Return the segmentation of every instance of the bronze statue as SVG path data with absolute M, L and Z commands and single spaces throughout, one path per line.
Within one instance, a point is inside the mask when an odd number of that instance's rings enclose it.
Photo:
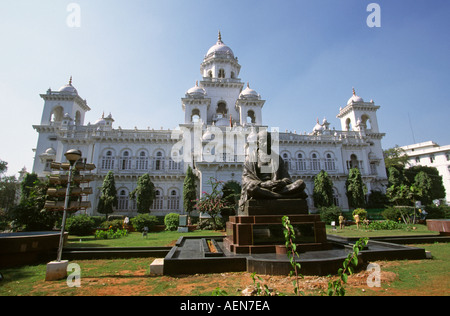
M 258 133 L 257 145 L 255 150 L 247 155 L 242 176 L 242 188 L 241 197 L 238 208 L 242 211 L 246 201 L 252 199 L 260 200 L 269 199 L 306 199 L 307 195 L 304 191 L 306 185 L 302 180 L 292 181 L 283 161 L 281 157 L 277 154 L 272 152 L 271 147 L 271 134 L 265 130 Z

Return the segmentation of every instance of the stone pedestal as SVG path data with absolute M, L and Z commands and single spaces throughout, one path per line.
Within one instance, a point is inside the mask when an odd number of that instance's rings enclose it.
M 224 246 L 231 252 L 238 254 L 277 253 L 282 253 L 285 245 L 284 230 L 282 223 L 282 216 L 288 216 L 296 234 L 295 241 L 298 247 L 298 252 L 306 251 L 331 249 L 331 245 L 327 241 L 325 223 L 321 221 L 319 215 L 308 214 L 307 204 L 305 200 L 253 200 L 247 201 L 243 212 L 247 215 L 231 216 L 226 226 L 227 232 L 227 236 L 224 240 Z
M 66 278 L 67 278 L 67 274 L 68 260 L 62 260 L 60 261 L 52 261 L 48 263 L 47 262 L 46 272 L 46 276 L 45 280 L 48 281 L 60 280 Z

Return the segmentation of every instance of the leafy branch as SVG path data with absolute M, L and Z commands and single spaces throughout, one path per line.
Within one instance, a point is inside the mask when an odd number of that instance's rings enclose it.
M 297 246 L 295 243 L 295 232 L 293 227 L 291 224 L 288 216 L 283 216 L 282 221 L 284 228 L 285 245 L 286 247 L 288 257 L 293 270 L 290 271 L 290 277 L 295 275 L 295 279 L 293 280 L 294 292 L 296 295 L 305 294 L 299 290 L 299 278 L 304 278 L 299 272 L 301 268 L 300 263 L 296 262 L 295 258 L 299 256 L 297 252 Z
M 353 274 L 355 269 L 358 264 L 358 255 L 361 250 L 366 246 L 368 242 L 368 238 L 361 238 L 354 244 L 353 248 L 353 252 L 349 254 L 343 263 L 343 268 L 338 269 L 338 279 L 334 281 L 329 281 L 328 286 L 328 290 L 327 292 L 329 296 L 345 296 L 345 289 L 342 285 L 347 283 L 348 275 Z

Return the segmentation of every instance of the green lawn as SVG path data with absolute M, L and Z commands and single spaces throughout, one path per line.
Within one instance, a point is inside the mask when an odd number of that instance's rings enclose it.
M 36 296 L 45 296 L 54 295 L 58 296 L 87 295 L 103 296 L 112 295 L 211 295 L 212 291 L 218 287 L 227 291 L 229 295 L 240 295 L 240 291 L 252 283 L 250 273 L 244 272 L 213 274 L 198 274 L 190 276 L 181 276 L 177 277 L 149 275 L 149 265 L 155 258 L 134 258 L 130 259 L 85 260 L 73 261 L 81 267 L 81 288 L 69 287 L 66 280 L 45 282 L 46 264 L 5 269 L 1 271 L 4 277 L 0 284 L 0 296 L 15 296 L 19 295 Z M 349 284 L 345 285 L 348 295 L 361 295 L 368 296 L 391 295 L 450 295 L 450 243 L 436 243 L 432 244 L 416 245 L 432 252 L 433 259 L 422 260 L 386 261 L 377 261 L 381 266 L 381 272 L 392 272 L 396 274 L 395 279 L 389 282 L 381 281 L 381 288 L 371 288 L 363 284 L 355 285 Z M 292 291 L 282 291 L 285 286 L 291 285 L 291 280 L 288 278 L 270 277 L 281 282 L 274 284 L 275 289 L 292 296 Z M 321 295 L 317 290 L 311 295 Z M 363 279 L 368 277 L 363 274 Z M 263 276 L 268 281 L 268 276 Z
M 142 237 L 142 234 L 137 232 L 129 233 L 128 236 L 115 239 L 97 239 L 93 236 L 79 236 L 69 235 L 68 242 L 64 247 L 149 247 L 168 246 L 173 245 L 174 241 L 178 240 L 182 236 L 219 236 L 224 234 L 220 232 L 209 231 L 197 231 L 186 233 L 181 233 L 174 231 L 168 231 L 148 233 L 148 237 Z
M 393 236 L 399 236 L 406 235 L 404 236 L 419 235 L 438 235 L 440 233 L 428 230 L 426 225 L 415 224 L 417 225 L 408 225 L 408 229 L 386 230 L 374 230 L 366 229 L 363 225 L 358 229 L 356 225 L 346 226 L 343 230 L 338 227 L 334 231 L 331 225 L 326 225 L 327 234 L 330 234 L 345 237 L 370 237 Z

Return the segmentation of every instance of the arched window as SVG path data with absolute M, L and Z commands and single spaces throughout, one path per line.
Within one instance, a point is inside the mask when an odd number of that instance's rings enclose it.
M 285 167 L 286 170 L 290 170 L 290 159 L 288 154 L 287 153 L 283 153 L 282 156 L 282 157 Z
M 156 154 L 156 157 L 154 159 L 154 170 L 164 170 L 165 168 L 164 164 L 164 160 L 163 153 L 160 151 L 159 150 Z
M 366 129 L 370 130 L 372 128 L 371 125 L 370 117 L 368 115 L 364 114 L 361 118 L 361 122 L 365 127 Z
M 56 106 L 52 111 L 50 115 L 50 122 L 61 122 L 63 118 L 64 113 L 63 113 L 64 111 L 62 107 L 63 106 Z
M 147 170 L 148 168 L 148 156 L 147 156 L 145 151 L 141 151 L 140 153 L 139 151 L 139 156 L 137 157 L 136 164 L 136 169 L 139 170 Z
M 163 208 L 163 197 L 161 193 L 161 190 L 157 189 L 155 191 L 155 200 L 154 198 L 152 209 L 155 210 L 162 210 Z
M 181 170 L 181 163 L 179 160 L 179 153 L 177 152 L 172 152 L 172 155 L 169 160 L 169 170 Z
M 219 102 L 217 106 L 217 108 L 216 113 L 218 114 L 222 114 L 222 118 L 223 117 L 227 114 L 227 107 L 225 102 Z
M 122 154 L 121 158 L 120 156 L 120 166 L 119 164 L 120 170 L 127 170 L 131 169 L 131 158 L 130 153 L 129 151 L 124 151 Z
M 333 187 L 333 202 L 335 206 L 340 206 L 339 195 L 339 194 L 336 188 Z
M 247 120 L 246 118 L 247 123 L 252 124 L 256 123 L 256 121 L 255 114 L 253 110 L 249 110 L 247 113 Z
M 329 153 L 327 153 L 325 157 L 325 170 L 328 171 L 334 171 L 335 169 L 335 162 L 333 156 Z
M 194 109 L 192 112 L 191 117 L 191 122 L 196 123 L 200 121 L 200 111 L 198 109 Z
M 301 171 L 307 170 L 306 169 L 306 160 L 301 152 L 297 154 L 296 163 L 296 170 Z
M 168 210 L 179 210 L 180 204 L 180 198 L 176 190 L 171 190 L 168 199 Z
M 350 131 L 352 130 L 351 119 L 349 118 L 348 117 L 345 123 L 345 129 L 346 131 Z
M 209 70 L 208 73 L 208 77 L 211 78 L 213 77 L 213 74 L 211 70 Z
M 122 211 L 127 211 L 129 208 L 129 195 L 127 191 L 123 189 L 119 191 L 118 201 L 118 205 L 117 210 Z
M 114 166 L 115 158 L 113 155 L 112 151 L 108 150 L 102 158 L 101 169 L 106 170 L 110 170 L 114 169 Z
M 316 153 L 312 153 L 311 156 L 311 170 L 317 171 L 320 170 L 320 161 L 318 155 Z
M 354 154 L 353 153 L 350 157 L 350 168 L 359 168 L 359 164 L 357 156 Z
M 225 73 L 224 69 L 219 69 L 218 76 L 218 78 L 225 78 Z

